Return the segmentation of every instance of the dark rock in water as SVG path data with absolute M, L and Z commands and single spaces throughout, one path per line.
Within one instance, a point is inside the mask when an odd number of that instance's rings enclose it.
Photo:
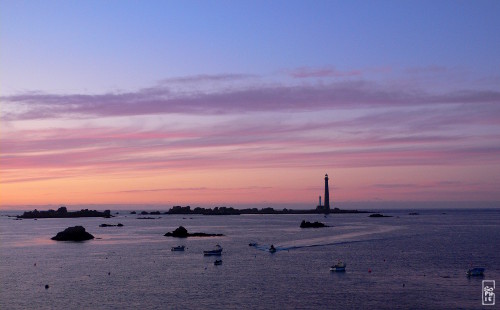
M 300 228 L 315 228 L 328 227 L 328 225 L 323 224 L 325 223 L 317 222 L 318 221 L 311 223 L 313 222 L 310 222 L 303 220 L 300 225 Z
M 111 224 L 100 224 L 99 227 L 120 227 L 124 226 L 123 224 L 119 223 L 117 225 Z
M 197 233 L 188 233 L 187 229 L 182 226 L 180 226 L 172 232 L 168 232 L 163 236 L 174 237 L 182 238 L 191 237 L 208 237 L 221 236 L 225 236 L 222 234 L 217 234 Z
M 94 239 L 94 236 L 87 232 L 86 231 L 84 227 L 80 226 L 76 226 L 72 227 L 67 227 L 64 231 L 60 232 L 58 232 L 56 236 L 51 238 L 52 240 L 61 241 L 83 241 L 87 240 Z
M 105 210 L 104 212 L 101 212 L 94 210 L 83 209 L 79 211 L 71 211 L 73 212 L 68 211 L 66 207 L 62 206 L 56 211 L 51 209 L 47 211 L 39 211 L 36 209 L 33 211 L 29 211 L 22 213 L 24 214 L 16 217 L 21 218 L 66 218 L 89 217 L 103 217 L 108 218 L 112 217 L 109 210 Z
M 369 215 L 369 217 L 391 217 L 393 216 L 383 215 L 379 213 L 376 213 L 374 214 Z
M 172 232 L 172 236 L 175 237 L 186 237 L 188 236 L 188 232 L 187 229 L 182 226 L 180 226 Z

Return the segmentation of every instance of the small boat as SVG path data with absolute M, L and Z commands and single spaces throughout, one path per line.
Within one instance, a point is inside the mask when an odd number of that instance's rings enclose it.
M 253 243 L 249 243 L 249 246 L 257 246 L 257 243 L 251 242 Z
M 221 265 L 222 264 L 222 260 L 215 260 L 214 263 L 214 265 Z
M 343 262 L 339 261 L 338 263 L 330 267 L 330 271 L 340 272 L 344 272 L 346 267 L 346 264 Z
M 470 269 L 466 272 L 467 276 L 480 276 L 484 275 L 485 268 L 479 267 L 475 267 Z
M 176 247 L 172 247 L 171 250 L 172 251 L 183 251 L 185 250 L 185 246 L 174 246 Z
M 208 256 L 213 255 L 221 255 L 222 251 L 223 250 L 221 246 L 217 244 L 215 248 L 216 249 L 205 251 L 203 251 L 204 255 Z
M 269 249 L 269 252 L 274 253 L 276 252 L 276 247 L 275 249 L 274 245 L 271 245 Z

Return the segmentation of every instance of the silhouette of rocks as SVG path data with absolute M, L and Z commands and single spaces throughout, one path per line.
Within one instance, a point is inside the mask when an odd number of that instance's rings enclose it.
M 87 217 L 102 217 L 109 218 L 111 217 L 110 210 L 106 210 L 103 212 L 101 212 L 94 210 L 83 209 L 79 211 L 67 211 L 66 207 L 62 206 L 56 211 L 51 209 L 47 211 L 39 211 L 36 209 L 33 211 L 27 211 L 23 213 L 24 214 L 16 217 L 21 218 L 66 218 Z
M 168 211 L 164 213 L 169 214 L 191 214 L 214 215 L 231 215 L 254 214 L 311 214 L 334 213 L 367 213 L 367 211 L 349 210 L 342 210 L 338 208 L 335 208 L 331 210 L 319 210 L 315 209 L 305 210 L 292 210 L 290 209 L 276 210 L 270 207 L 259 209 L 255 208 L 239 209 L 235 209 L 231 207 L 225 207 L 205 208 L 197 207 L 193 209 L 189 206 L 184 207 L 180 206 L 174 206 Z
M 94 236 L 87 232 L 86 231 L 84 227 L 80 226 L 76 226 L 72 227 L 67 227 L 64 231 L 60 232 L 58 232 L 56 236 L 51 238 L 52 240 L 61 241 L 83 241 L 87 240 L 94 239 Z
M 379 213 L 377 213 L 369 215 L 369 217 L 377 217 L 375 218 L 384 217 L 391 217 L 393 216 L 383 215 Z
M 120 223 L 116 224 L 117 225 L 111 224 L 107 224 L 103 223 L 105 224 L 100 224 L 99 227 L 123 227 L 124 225 Z
M 317 221 L 312 223 L 307 221 L 303 220 L 300 225 L 300 228 L 317 228 L 328 227 L 328 225 L 323 224 L 325 223 L 317 222 Z
M 198 233 L 188 233 L 187 229 L 182 226 L 180 226 L 172 232 L 167 232 L 164 236 L 181 238 L 194 237 L 208 237 L 221 236 L 225 236 L 222 234 L 211 234 L 196 232 Z

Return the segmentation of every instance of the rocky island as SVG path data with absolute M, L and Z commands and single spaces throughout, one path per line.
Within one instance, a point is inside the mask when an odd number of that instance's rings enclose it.
M 99 227 L 123 227 L 124 225 L 120 223 L 116 224 L 117 225 L 113 224 L 109 224 L 103 223 L 105 224 L 100 224 Z
M 371 217 L 378 218 L 383 217 L 391 217 L 393 216 L 383 215 L 379 213 L 375 213 L 368 216 Z
M 330 226 L 323 224 L 325 223 L 317 222 L 310 222 L 303 220 L 300 225 L 300 228 L 317 228 L 328 227 Z
M 23 213 L 24 214 L 16 217 L 19 218 L 29 219 L 42 218 L 68 218 L 89 217 L 99 217 L 110 218 L 111 216 L 110 210 L 106 210 L 102 212 L 94 210 L 83 209 L 79 211 L 67 211 L 67 207 L 63 206 L 56 211 L 51 209 L 47 211 L 39 211 L 36 209 L 33 211 L 27 211 Z
M 180 226 L 172 232 L 167 232 L 164 236 L 181 238 L 194 237 L 212 237 L 225 236 L 222 234 L 216 234 L 198 233 L 200 232 L 194 233 L 188 233 L 187 229 L 182 226 Z
M 190 215 L 194 214 L 207 215 L 233 215 L 256 214 L 326 214 L 349 213 L 367 213 L 367 211 L 349 210 L 342 210 L 338 208 L 323 210 L 315 209 L 301 210 L 289 209 L 285 208 L 281 210 L 276 210 L 269 207 L 260 209 L 256 208 L 236 209 L 232 207 L 225 207 L 205 208 L 197 207 L 193 209 L 189 206 L 184 207 L 180 206 L 174 206 L 168 211 L 163 214 L 175 214 Z
M 69 227 L 64 230 L 64 231 L 56 233 L 58 234 L 50 239 L 60 241 L 82 241 L 94 239 L 94 236 L 87 232 L 86 231 L 84 227 L 80 226 L 75 226 L 73 227 Z

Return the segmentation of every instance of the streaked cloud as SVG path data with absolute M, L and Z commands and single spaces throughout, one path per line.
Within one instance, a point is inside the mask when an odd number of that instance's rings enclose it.
M 363 72 L 360 70 L 340 71 L 332 67 L 315 68 L 305 67 L 301 67 L 294 70 L 289 71 L 289 75 L 294 78 L 311 78 L 311 77 L 315 78 L 336 77 L 351 77 L 355 76 L 357 77 L 361 76 Z
M 271 191 L 286 197 L 300 193 L 307 195 L 315 191 L 316 186 L 306 183 L 281 187 L 252 179 L 245 187 L 222 181 L 216 187 L 206 180 L 192 185 L 176 185 L 174 181 L 166 187 L 158 180 L 165 176 L 191 174 L 197 171 L 210 171 L 208 175 L 216 176 L 220 171 L 276 171 L 333 171 L 347 169 L 384 169 L 388 172 L 409 167 L 435 167 L 439 170 L 447 167 L 500 166 L 500 136 L 497 132 L 500 126 L 500 91 L 484 89 L 437 92 L 413 88 L 389 86 L 364 80 L 309 83 L 265 83 L 256 76 L 241 74 L 225 74 L 171 78 L 139 91 L 88 95 L 29 92 L 2 98 L 2 126 L 0 162 L 2 169 L 2 183 L 8 186 L 65 182 L 106 179 L 128 183 L 112 189 L 93 189 L 94 195 L 139 197 L 192 196 L 195 192 L 212 197 L 228 192 L 236 200 L 242 192 L 250 198 L 257 192 L 267 193 L 266 201 L 272 197 Z M 475 182 L 453 179 L 430 182 L 412 182 L 411 178 L 404 178 L 395 184 L 381 177 L 370 186 L 359 184 L 366 197 L 378 197 L 380 191 L 391 193 L 397 198 L 404 194 L 428 193 L 429 197 L 443 197 L 433 189 L 440 188 L 445 192 L 462 189 Z M 332 185 L 332 190 L 341 192 L 357 191 L 343 183 Z M 327 76 L 333 72 L 308 71 L 304 69 L 303 75 Z M 137 186 L 135 179 L 149 179 L 152 184 Z M 487 189 L 489 185 L 481 184 L 470 189 Z M 206 83 L 217 86 L 204 88 Z
M 433 94 L 411 89 L 399 89 L 385 88 L 366 81 L 354 81 L 325 84 L 273 85 L 248 86 L 228 89 L 224 88 L 210 92 L 196 92 L 180 93 L 172 91 L 169 87 L 159 85 L 129 93 L 112 93 L 97 95 L 28 93 L 11 96 L 2 97 L 2 101 L 9 105 L 19 105 L 21 109 L 9 109 L 1 116 L 5 120 L 10 120 L 58 118 L 81 118 L 169 114 L 187 114 L 204 115 L 235 114 L 253 112 L 298 112 L 340 109 L 362 109 L 416 107 L 428 107 L 438 104 L 444 105 L 457 104 L 491 104 L 500 102 L 500 90 L 466 90 L 440 94 Z

